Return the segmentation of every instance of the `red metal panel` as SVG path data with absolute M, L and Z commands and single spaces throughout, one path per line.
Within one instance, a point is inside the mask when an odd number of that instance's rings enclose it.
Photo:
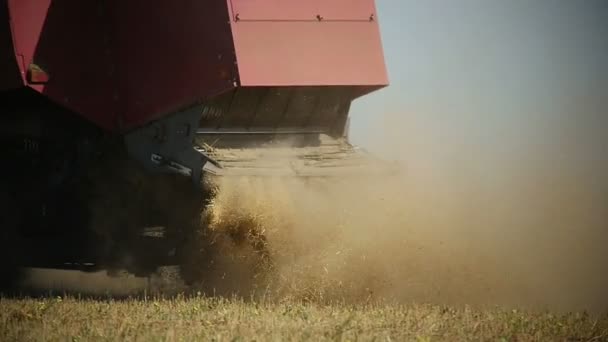
M 20 70 L 18 66 L 12 39 L 12 32 L 10 24 L 9 15 L 8 4 L 6 0 L 0 0 L 0 91 L 10 89 L 22 87 L 23 83 Z
M 127 130 L 196 103 L 203 99 L 233 88 L 236 81 L 235 57 L 226 2 L 221 0 L 212 2 L 196 0 L 169 1 L 121 0 L 94 1 L 54 0 L 8 0 L 14 31 L 15 48 L 19 58 L 22 71 L 33 62 L 51 77 L 46 84 L 28 84 L 34 89 L 101 126 L 111 130 Z
M 31 61 L 44 23 L 51 0 L 8 0 L 12 24 L 16 53 L 21 59 L 21 63 L 20 67 L 23 72 L 26 68 L 23 63 Z
M 6 0 L 12 19 L 15 47 L 21 70 L 34 63 L 50 76 L 48 83 L 31 87 L 103 127 L 114 130 L 123 130 L 135 127 L 234 88 L 238 81 L 244 86 L 357 85 L 371 89 L 388 84 L 377 21 L 368 18 L 374 7 L 374 0 L 311 0 L 307 1 L 285 0 L 221 0 L 211 1 L 189 0 L 131 0 L 85 1 L 63 0 Z M 253 20 L 231 20 L 233 4 Z M 296 20 L 312 14 L 324 15 L 324 20 Z
M 318 20 L 317 16 L 321 16 L 325 20 L 369 20 L 371 15 L 375 14 L 374 0 L 266 0 L 230 0 L 232 5 L 233 19 L 238 15 L 238 20 L 270 20 L 274 21 L 283 20 L 289 21 L 302 20 L 314 21 Z
M 103 127 L 110 129 L 116 128 L 116 116 L 118 104 L 114 96 L 114 74 L 112 68 L 112 56 L 108 33 L 108 23 L 104 15 L 104 8 L 101 2 L 59 0 L 9 0 L 16 49 L 24 70 L 31 63 L 38 64 L 50 77 L 49 83 L 30 86 L 56 102 L 61 104 Z
M 376 17 L 375 0 L 316 0 L 319 14 L 323 17 L 323 20 L 369 20 Z
M 287 0 L 227 0 L 232 11 L 231 17 L 236 18 L 235 9 L 244 13 L 244 18 L 254 18 L 250 20 L 242 20 L 243 15 L 239 13 L 239 20 L 232 20 L 231 23 L 241 86 L 341 85 L 385 86 L 388 82 L 379 28 L 376 19 L 370 20 L 370 14 L 375 13 L 375 0 L 313 0 L 309 1 Z M 325 17 L 345 20 L 295 20 L 301 17 L 309 17 L 309 13 L 318 13 L 322 10 Z M 262 18 L 273 18 L 279 20 L 266 20 Z
M 233 88 L 236 80 L 234 49 L 230 28 L 227 4 L 223 1 L 182 0 L 178 1 L 116 0 L 113 3 L 113 12 L 116 18 L 117 64 L 120 69 L 120 93 L 126 100 L 123 116 L 125 127 L 133 127 L 192 104 L 199 100 L 218 94 Z
M 291 22 L 239 21 L 232 24 L 236 52 L 241 85 L 249 86 L 329 85 L 386 85 L 388 82 L 378 25 L 374 22 Z

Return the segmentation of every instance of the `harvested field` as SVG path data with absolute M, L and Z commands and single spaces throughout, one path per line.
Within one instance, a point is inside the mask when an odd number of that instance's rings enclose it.
M 50 80 L 37 84 L 29 76 L 9 84 L 5 94 L 0 127 L 6 176 L 0 182 L 0 252 L 4 260 L 0 280 L 23 275 L 12 268 L 17 257 L 66 251 L 61 236 L 74 237 L 75 250 L 54 262 L 31 265 L 60 267 L 92 250 L 92 255 L 69 267 L 109 265 L 111 272 L 91 273 L 30 269 L 16 293 L 0 293 L 0 342 L 7 341 L 470 341 L 608 341 L 608 1 L 378 1 L 375 9 L 369 1 L 234 1 L 213 20 L 196 21 L 194 11 L 179 19 L 195 1 L 174 4 L 95 2 L 96 10 L 79 17 L 76 11 L 56 11 L 68 1 L 0 1 L 4 28 L 0 46 L 8 46 L 9 69 L 41 65 Z M 198 160 L 184 140 L 195 134 L 195 148 L 218 162 L 204 164 L 211 187 L 193 191 L 189 177 L 145 171 L 137 160 L 154 169 L 197 175 Z M 33 97 L 39 93 L 66 107 L 66 118 L 86 117 L 112 130 L 101 141 L 59 117 L 60 112 Z M 47 224 L 47 202 L 63 203 L 63 196 L 70 199 L 55 216 L 90 222 L 94 235 L 79 234 L 79 222 L 60 236 L 62 224 Z M 16 227 L 43 239 L 33 248 L 20 248 Z M 354 148 L 336 137 L 352 117 L 351 142 L 366 148 Z M 65 25 L 65 53 L 54 55 L 52 41 Z M 375 157 L 393 161 L 397 171 L 386 176 Z M 188 107 L 198 101 L 202 112 L 198 129 Z M 87 184 L 77 196 L 58 185 Z M 31 211 L 40 230 L 20 225 Z M 157 270 L 154 259 L 180 265 Z M 35 24 L 29 28 L 27 13 L 36 7 Z M 75 177 L 90 160 L 93 164 L 85 177 Z M 377 22 L 381 22 L 381 40 L 375 40 Z M 333 179 L 310 179 L 321 174 L 333 174 Z M 119 273 L 123 267 L 138 275 L 144 278 Z M 363 149 L 376 156 L 369 161 Z M 159 57 L 170 57 L 164 66 Z
M 594 267 L 603 265 L 591 258 L 586 265 L 580 259 L 602 256 L 596 247 L 583 253 L 558 240 L 546 240 L 545 244 L 557 249 L 547 255 L 547 248 L 528 249 L 495 235 L 483 234 L 474 227 L 445 221 L 436 213 L 434 222 L 426 221 L 419 208 L 428 206 L 412 184 L 386 178 L 361 183 L 352 180 L 305 182 L 291 180 L 230 178 L 218 183 L 221 189 L 202 217 L 212 248 L 199 260 L 193 254 L 193 265 L 204 269 L 200 283 L 188 288 L 175 279 L 171 269 L 150 280 L 132 277 L 108 278 L 103 274 L 57 273 L 37 270 L 31 273 L 28 286 L 46 290 L 42 296 L 30 297 L 13 296 L 0 299 L 0 341 L 49 340 L 210 340 L 225 341 L 246 340 L 381 340 L 432 341 L 481 340 L 504 341 L 608 341 L 608 313 L 602 289 L 606 276 Z M 573 266 L 584 265 L 588 268 L 554 269 L 541 256 Z M 212 268 L 197 261 L 212 261 Z M 565 249 L 571 250 L 569 255 L 560 253 Z M 524 255 L 529 263 L 519 262 Z
M 352 305 L 342 304 L 320 305 L 297 302 L 279 303 L 254 303 L 233 299 L 217 299 L 200 297 L 165 299 L 156 298 L 116 300 L 96 300 L 67 297 L 48 297 L 44 299 L 0 299 L 1 310 L 0 315 L 0 341 L 35 341 L 44 340 L 67 341 L 108 341 L 125 340 L 148 341 L 269 341 L 303 340 L 318 341 L 329 340 L 352 341 L 428 341 L 447 340 L 451 341 L 474 340 L 501 341 L 604 341 L 608 339 L 608 316 L 598 317 L 577 313 L 559 315 L 543 312 L 526 312 L 496 308 L 484 310 L 431 305 Z

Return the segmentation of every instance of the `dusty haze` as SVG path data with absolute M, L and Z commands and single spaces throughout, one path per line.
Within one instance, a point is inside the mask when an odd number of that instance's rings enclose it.
M 408 115 L 392 116 L 373 130 L 377 135 L 370 149 L 387 160 L 398 160 L 402 167 L 397 174 L 369 177 L 347 177 L 324 180 L 269 178 L 224 178 L 217 182 L 217 193 L 210 207 L 203 209 L 204 225 L 209 225 L 214 244 L 213 269 L 205 278 L 203 288 L 216 295 L 255 295 L 274 300 L 295 300 L 356 303 L 373 301 L 410 302 L 488 306 L 501 305 L 539 309 L 600 311 L 608 309 L 608 274 L 606 267 L 608 252 L 607 181 L 600 162 L 573 163 L 579 154 L 562 155 L 561 140 L 500 158 L 487 156 L 488 146 L 464 149 L 460 146 L 437 144 L 433 136 Z M 142 279 L 103 280 L 103 276 L 72 275 L 60 279 L 38 272 L 44 283 L 112 293 L 126 293 L 146 285 Z M 266 268 L 269 259 L 273 269 Z
M 507 187 L 484 191 L 474 178 L 469 185 L 455 182 L 451 177 L 437 180 L 430 169 L 420 173 L 406 168 L 402 175 L 372 179 L 345 179 L 315 184 L 281 180 L 225 180 L 214 204 L 214 226 L 224 230 L 234 226 L 236 221 L 247 221 L 264 233 L 277 270 L 269 286 L 272 293 L 288 297 L 357 301 L 383 299 L 403 302 L 416 301 L 451 304 L 505 305 L 570 310 L 603 310 L 608 306 L 606 263 L 606 213 L 596 188 L 564 178 L 554 171 L 539 178 L 521 179 Z
M 211 212 L 211 226 L 217 238 L 216 271 L 208 275 L 205 286 L 219 293 L 254 290 L 273 298 L 356 302 L 380 299 L 455 304 L 503 305 L 562 310 L 608 310 L 608 39 L 606 1 L 535 1 L 377 1 L 392 86 L 358 101 L 352 109 L 360 128 L 352 136 L 376 155 L 402 163 L 404 171 L 395 176 L 305 183 L 299 181 L 236 179 L 223 181 Z M 251 280 L 261 258 L 246 242 L 235 246 L 227 232 L 237 236 L 253 231 L 255 240 L 266 236 L 265 250 L 272 258 L 275 271 Z M 112 287 L 99 279 L 74 276 L 69 281 L 91 288 Z
M 401 160 L 406 167 L 402 183 L 408 199 L 400 203 L 411 213 L 410 217 L 415 223 L 409 229 L 425 231 L 439 240 L 446 231 L 459 237 L 446 243 L 467 242 L 466 255 L 482 254 L 487 257 L 479 260 L 477 266 L 470 264 L 475 273 L 488 268 L 495 269 L 497 284 L 510 291 L 508 296 L 478 296 L 483 302 L 492 303 L 505 299 L 518 303 L 571 310 L 584 308 L 604 309 L 608 307 L 608 182 L 608 137 L 605 133 L 608 123 L 605 113 L 605 102 L 598 94 L 605 90 L 597 89 L 587 97 L 581 96 L 556 112 L 527 117 L 519 112 L 504 120 L 510 124 L 502 127 L 478 114 L 446 113 L 445 123 L 424 119 L 425 114 L 400 111 L 385 115 L 370 128 L 369 148 L 385 158 Z
M 209 225 L 213 242 L 213 270 L 205 276 L 203 288 L 215 295 L 254 295 L 273 300 L 301 300 L 325 303 L 338 301 L 350 303 L 385 301 L 402 303 L 425 302 L 442 304 L 523 307 L 536 309 L 601 311 L 608 309 L 608 275 L 606 264 L 608 253 L 607 181 L 601 161 L 573 162 L 583 149 L 588 152 L 601 146 L 588 134 L 586 143 L 570 144 L 570 153 L 563 155 L 563 137 L 546 138 L 546 144 L 536 145 L 527 142 L 528 148 L 513 154 L 492 155 L 498 148 L 437 143 L 441 141 L 410 115 L 391 116 L 372 129 L 375 135 L 370 150 L 387 160 L 397 160 L 402 167 L 397 174 L 371 177 L 348 177 L 324 180 L 269 178 L 224 178 L 217 182 L 217 193 L 210 207 L 203 209 L 204 225 Z M 142 279 L 104 280 L 102 275 L 87 276 L 74 274 L 59 279 L 39 272 L 38 276 L 48 285 L 121 294 L 147 286 Z M 266 268 L 269 259 L 273 269 Z

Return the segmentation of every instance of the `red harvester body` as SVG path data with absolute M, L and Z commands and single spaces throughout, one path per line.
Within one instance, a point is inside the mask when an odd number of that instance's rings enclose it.
M 387 80 L 374 0 L 218 0 L 210 1 L 190 0 L 170 1 L 118 0 L 96 1 L 52 0 L 2 0 L 0 6 L 0 90 L 29 86 L 54 101 L 108 130 L 123 131 L 145 124 L 198 102 L 227 92 L 236 87 L 303 86 L 353 86 L 359 95 L 386 85 Z M 33 67 L 48 75 L 48 81 L 38 82 L 27 77 Z
M 126 268 L 145 275 L 161 264 L 183 263 L 183 242 L 194 230 L 187 222 L 196 221 L 204 191 L 197 187 L 207 175 L 284 174 L 306 176 L 357 168 L 363 159 L 360 151 L 346 141 L 346 132 L 351 101 L 388 85 L 375 0 L 56 0 L 0 0 L 0 151 L 4 157 L 0 173 L 0 233 L 9 246 L 2 249 L 1 260 L 16 260 L 19 266 L 88 269 Z M 117 216 L 107 229 L 97 227 L 110 216 Z M 172 206 L 181 201 L 187 204 L 172 212 Z M 289 156 L 285 156 L 285 140 L 290 142 Z

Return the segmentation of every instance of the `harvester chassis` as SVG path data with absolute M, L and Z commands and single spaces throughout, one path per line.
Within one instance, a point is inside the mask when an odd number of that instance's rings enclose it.
M 11 162 L 1 168 L 0 187 L 4 190 L 0 194 L 2 237 L 1 256 L 4 263 L 4 278 L 10 278 L 16 267 L 72 269 L 88 272 L 123 269 L 140 276 L 149 275 L 162 265 L 178 265 L 187 257 L 183 247 L 200 229 L 201 209 L 207 199 L 208 192 L 201 181 L 201 170 L 206 160 L 204 155 L 193 148 L 192 141 L 201 107 L 187 110 L 134 131 L 124 136 L 108 134 L 94 127 L 73 114 L 26 89 L 11 94 L 15 105 L 4 102 L 3 133 L 0 148 L 3 156 Z M 159 130 L 166 133 L 161 140 L 149 132 Z M 181 172 L 171 165 L 179 165 L 188 172 Z M 155 156 L 163 158 L 159 164 Z

